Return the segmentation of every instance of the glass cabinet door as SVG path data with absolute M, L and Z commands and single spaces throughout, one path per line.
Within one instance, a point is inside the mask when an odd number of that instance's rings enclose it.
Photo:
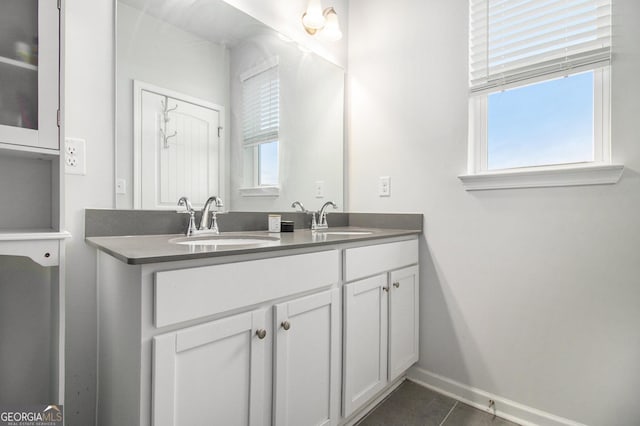
M 0 144 L 20 145 L 52 149 L 58 149 L 57 113 L 58 108 L 59 54 L 59 12 L 56 0 L 1 0 L 0 5 Z

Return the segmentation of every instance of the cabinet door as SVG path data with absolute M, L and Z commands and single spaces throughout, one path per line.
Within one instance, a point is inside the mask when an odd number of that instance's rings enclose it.
M 153 426 L 176 425 L 261 425 L 263 421 L 265 367 L 265 334 L 258 335 L 257 330 L 265 331 L 266 310 L 258 310 L 154 337 L 153 396 Z
M 274 424 L 280 426 L 337 425 L 339 414 L 339 334 L 340 330 L 339 323 L 340 301 L 338 288 L 333 290 L 283 303 L 275 306 L 275 323 Z
M 52 149 L 58 149 L 57 111 L 59 106 L 58 92 L 59 78 L 59 13 L 56 0 L 25 0 L 0 3 L 0 81 L 4 81 L 0 88 L 0 143 Z
M 418 336 L 419 318 L 418 305 L 419 301 L 418 292 L 419 287 L 418 266 L 411 267 L 391 272 L 390 276 L 389 327 L 389 381 L 396 379 L 418 360 L 419 352 L 418 346 L 419 340 Z
M 343 413 L 345 418 L 359 408 L 384 387 L 387 383 L 387 307 L 388 299 L 387 274 L 378 276 L 344 285 L 344 324 Z

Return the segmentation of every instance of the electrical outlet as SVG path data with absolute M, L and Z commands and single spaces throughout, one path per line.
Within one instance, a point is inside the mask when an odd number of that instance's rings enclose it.
M 379 178 L 379 196 L 382 197 L 390 197 L 390 177 L 388 176 L 382 176 L 380 177 Z
M 122 195 L 126 194 L 126 180 L 124 179 L 117 179 L 116 182 L 116 194 L 118 194 Z
M 77 148 L 74 143 L 73 145 L 72 143 L 70 144 L 66 144 L 66 153 L 70 155 L 75 155 L 77 152 Z
M 65 138 L 65 173 L 69 174 L 86 175 L 86 142 L 84 139 L 72 138 Z
M 323 198 L 324 196 L 324 181 L 316 181 L 315 184 L 315 197 L 318 198 Z

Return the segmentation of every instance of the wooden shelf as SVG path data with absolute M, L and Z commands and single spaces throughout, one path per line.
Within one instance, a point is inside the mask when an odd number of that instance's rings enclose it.
M 32 71 L 36 71 L 38 70 L 38 66 L 25 62 L 18 60 L 0 56 L 0 63 L 2 63 L 13 66 L 14 67 L 20 68 Z

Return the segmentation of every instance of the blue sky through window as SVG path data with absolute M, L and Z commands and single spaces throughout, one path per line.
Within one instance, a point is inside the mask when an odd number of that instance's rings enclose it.
M 488 170 L 509 168 L 594 161 L 594 72 L 580 74 L 488 95 Z
M 278 148 L 279 142 L 274 142 L 264 143 L 259 145 L 259 185 L 278 185 Z

